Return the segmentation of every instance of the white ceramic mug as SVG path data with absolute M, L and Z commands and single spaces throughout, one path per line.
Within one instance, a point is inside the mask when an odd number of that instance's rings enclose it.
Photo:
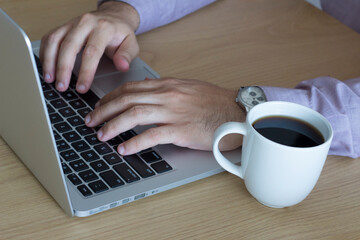
M 315 111 L 306 107 L 297 104 L 286 102 L 277 102 L 273 101 L 257 105 L 248 112 L 245 123 L 233 122 L 228 122 L 221 125 L 215 132 L 213 142 L 213 154 L 220 165 L 229 172 L 243 179 L 247 188 L 251 195 L 261 203 L 269 207 L 280 208 L 291 206 L 300 202 L 307 197 L 314 187 L 319 177 L 327 157 L 333 135 L 333 133 L 330 123 L 322 115 Z M 288 117 L 301 120 L 311 125 L 321 133 L 325 141 L 321 144 L 313 147 L 293 147 L 280 144 L 266 138 L 259 133 L 254 129 L 253 124 L 256 120 L 273 116 Z M 219 149 L 219 143 L 223 136 L 234 133 L 244 135 L 242 148 L 241 161 L 241 166 L 235 165 L 223 156 Z

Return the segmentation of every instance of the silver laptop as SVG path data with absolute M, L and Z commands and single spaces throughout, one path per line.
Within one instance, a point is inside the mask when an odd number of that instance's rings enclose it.
M 80 95 L 73 89 L 76 78 L 76 69 L 79 65 L 77 61 L 71 84 L 72 88 L 64 93 L 57 92 L 52 84 L 47 84 L 42 80 L 40 63 L 37 59 L 40 41 L 31 43 L 24 31 L 0 8 L 0 133 L 2 137 L 27 167 L 69 216 L 85 217 L 106 210 L 218 173 L 222 171 L 210 152 L 192 150 L 171 145 L 163 145 L 148 149 L 128 157 L 119 156 L 115 149 L 118 144 L 144 131 L 148 127 L 137 127 L 124 133 L 104 144 L 96 140 L 96 129 L 88 128 L 84 125 L 83 117 L 92 109 L 95 102 L 104 95 L 127 81 L 140 81 L 146 78 L 159 78 L 158 74 L 139 58 L 133 60 L 129 73 L 121 73 L 116 71 L 110 60 L 103 58 L 98 68 L 92 88 L 88 94 Z M 227 156 L 234 160 L 239 151 L 227 152 Z

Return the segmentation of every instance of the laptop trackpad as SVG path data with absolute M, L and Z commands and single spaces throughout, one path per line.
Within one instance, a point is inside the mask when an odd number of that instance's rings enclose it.
M 101 98 L 108 93 L 114 90 L 123 84 L 130 81 L 141 81 L 146 78 L 159 78 L 159 74 L 152 69 L 143 61 L 139 58 L 135 58 L 132 62 L 130 66 L 130 70 L 127 72 L 120 72 L 116 70 L 111 61 L 107 58 L 103 57 L 100 62 L 94 80 L 93 84 L 91 88 L 96 95 Z M 74 69 L 75 74 L 78 72 L 79 66 L 78 60 Z
M 151 78 L 150 76 L 146 75 L 146 72 L 139 69 L 140 70 L 130 70 L 129 72 L 125 73 L 113 73 L 109 75 L 95 77 L 93 84 L 91 88 L 93 92 L 101 98 L 108 93 L 114 90 L 123 84 L 130 81 L 139 81 L 143 80 L 147 77 Z

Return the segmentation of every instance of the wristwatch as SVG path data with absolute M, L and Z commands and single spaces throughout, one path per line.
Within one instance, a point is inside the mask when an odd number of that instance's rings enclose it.
M 238 92 L 237 96 L 236 101 L 243 109 L 244 107 L 247 113 L 250 109 L 259 104 L 267 101 L 267 99 L 264 92 L 260 87 L 256 86 L 249 86 L 245 87 L 241 87 Z

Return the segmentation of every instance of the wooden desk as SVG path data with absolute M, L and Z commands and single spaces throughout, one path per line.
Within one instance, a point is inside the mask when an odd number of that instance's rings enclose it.
M 283 209 L 273 209 L 262 206 L 248 194 L 242 181 L 228 173 L 223 173 L 87 218 L 69 218 L 17 158 L 4 141 L 0 139 L 0 239 L 228 239 L 360 239 L 360 160 L 329 156 L 318 183 L 308 198 L 296 206 Z M 138 40 L 142 50 L 140 56 L 163 76 L 203 79 L 230 88 L 253 84 L 292 87 L 300 81 L 323 75 L 330 75 L 343 80 L 360 76 L 360 36 L 324 13 L 312 7 L 302 0 L 259 0 L 255 1 L 237 0 L 222 0 L 170 25 L 139 36 Z M 95 0 L 46 0 L 0 0 L 0 6 L 22 26 L 32 40 L 37 40 L 49 30 L 71 18 L 95 8 Z

